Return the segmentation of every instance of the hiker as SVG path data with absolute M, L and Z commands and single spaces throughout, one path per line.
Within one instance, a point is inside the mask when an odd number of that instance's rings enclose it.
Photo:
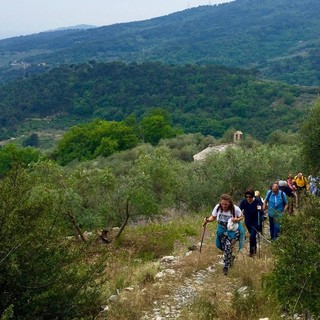
M 280 228 L 280 220 L 285 210 L 287 210 L 288 204 L 287 198 L 284 192 L 279 189 L 278 183 L 273 183 L 271 189 L 266 193 L 265 200 L 263 206 L 264 211 L 267 210 L 269 219 L 270 232 L 271 240 L 275 240 L 279 236 Z
M 298 203 L 297 192 L 296 184 L 294 180 L 294 176 L 293 175 L 289 173 L 287 179 L 287 183 L 289 188 L 291 189 L 294 196 L 294 198 L 295 202 L 294 200 L 295 207 L 298 207 Z
M 249 238 L 250 243 L 249 248 L 249 256 L 252 257 L 257 253 L 257 233 L 262 231 L 263 216 L 264 216 L 262 200 L 258 197 L 255 197 L 254 189 L 246 189 L 244 196 L 245 198 L 240 201 L 239 208 L 241 209 L 244 216 L 245 222 L 246 227 L 250 235 Z
M 312 177 L 314 176 L 310 175 L 308 177 L 309 188 L 309 192 L 314 195 L 318 194 L 317 193 L 317 177 Z
M 261 200 L 262 204 L 264 201 L 264 200 L 261 196 L 260 192 L 257 190 L 255 191 L 254 192 L 254 196 L 260 200 Z
M 295 202 L 294 194 L 290 187 L 289 188 L 288 184 L 286 180 L 281 180 L 278 182 L 279 186 L 279 190 L 283 191 L 286 194 L 288 202 L 288 212 L 291 216 L 293 214 L 294 200 Z
M 261 201 L 263 207 L 263 205 L 264 201 L 263 197 L 261 197 L 260 191 L 256 190 L 255 193 L 255 198 L 256 198 Z M 267 213 L 263 211 L 263 208 L 262 209 L 263 215 L 262 226 L 261 233 L 262 235 L 264 231 L 263 228 L 263 223 L 266 219 L 267 221 Z
M 213 209 L 211 216 L 204 218 L 204 224 L 217 220 L 218 224 L 216 238 L 216 247 L 224 252 L 224 264 L 223 273 L 227 276 L 229 268 L 233 262 L 234 256 L 232 255 L 233 247 L 238 240 L 239 242 L 239 250 L 241 250 L 243 246 L 244 242 L 244 230 L 240 222 L 243 218 L 242 212 L 238 206 L 234 205 L 234 203 L 231 196 L 227 194 L 222 194 L 220 198 L 219 202 Z
M 305 198 L 306 194 L 307 191 L 309 187 L 307 179 L 305 178 L 301 172 L 294 177 L 294 181 L 297 189 L 298 207 L 299 208 L 302 206 L 304 198 Z

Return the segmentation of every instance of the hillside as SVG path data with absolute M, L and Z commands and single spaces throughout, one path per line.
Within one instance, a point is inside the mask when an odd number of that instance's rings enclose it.
M 209 315 L 215 315 L 215 319 L 232 319 L 237 316 L 234 301 L 238 295 L 239 300 L 244 299 L 255 290 L 260 294 L 260 280 L 273 266 L 273 260 L 268 240 L 261 240 L 259 248 L 260 252 L 255 258 L 248 257 L 248 247 L 239 252 L 235 249 L 236 258 L 235 263 L 227 277 L 222 274 L 223 256 L 214 245 L 215 227 L 210 226 L 206 232 L 201 254 L 199 250 L 200 243 L 196 237 L 190 237 L 189 242 L 195 241 L 191 249 L 186 244 L 177 246 L 172 255 L 162 256 L 159 260 L 148 266 L 140 266 L 141 269 L 157 270 L 152 281 L 146 281 L 143 286 L 139 286 L 134 283 L 130 284 L 110 297 L 105 303 L 104 307 L 97 319 L 101 320 L 110 318 L 115 319 L 134 318 L 143 313 L 142 320 L 173 319 L 212 319 Z M 254 310 L 243 312 L 243 318 L 252 319 L 257 319 L 272 315 L 280 317 L 280 314 L 276 315 L 276 308 L 270 310 L 267 305 L 262 305 Z M 283 313 L 282 318 L 289 319 Z M 204 305 L 205 300 L 209 305 Z
M 118 24 L 86 30 L 66 30 L 0 40 L 0 80 L 5 81 L 30 74 L 38 73 L 62 63 L 81 63 L 89 60 L 110 61 L 139 62 L 153 60 L 177 64 L 193 63 L 202 64 L 216 64 L 244 68 L 258 68 L 266 78 L 285 81 L 291 84 L 312 85 L 320 85 L 319 66 L 320 22 L 318 18 L 320 3 L 316 0 L 268 0 L 264 1 L 254 0 L 237 0 L 233 2 L 210 6 L 201 6 L 161 17 L 139 22 Z
M 278 129 L 295 131 L 299 130 L 299 122 L 295 119 L 301 118 L 308 110 L 318 93 L 318 88 L 291 86 L 280 83 L 260 80 L 254 72 L 216 66 L 169 65 L 160 63 L 126 64 L 118 62 L 110 63 L 91 63 L 78 65 L 62 66 L 42 75 L 35 76 L 0 87 L 0 120 L 2 139 L 16 135 L 19 128 L 28 121 L 28 130 L 49 129 L 66 129 L 77 123 L 97 118 L 109 120 L 121 121 L 130 116 L 134 116 L 138 121 L 157 107 L 166 110 L 170 116 L 174 125 L 182 128 L 185 133 L 200 132 L 205 135 L 222 136 L 227 129 L 233 127 L 264 141 L 270 133 Z M 53 119 L 61 119 L 60 127 L 56 127 Z

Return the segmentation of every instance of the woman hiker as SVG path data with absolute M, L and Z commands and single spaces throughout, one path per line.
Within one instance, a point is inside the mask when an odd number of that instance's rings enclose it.
M 224 275 L 228 274 L 229 267 L 231 266 L 233 258 L 232 251 L 236 241 L 239 241 L 239 250 L 241 250 L 243 246 L 244 242 L 244 236 L 245 232 L 240 222 L 243 218 L 242 212 L 238 206 L 234 205 L 233 201 L 231 196 L 227 194 L 222 194 L 220 198 L 219 202 L 213 209 L 211 216 L 204 218 L 204 224 L 217 220 L 218 224 L 216 236 L 216 247 L 224 252 L 224 266 L 223 271 Z
M 240 201 L 239 207 L 242 211 L 244 215 L 245 223 L 247 229 L 249 234 L 250 245 L 249 256 L 252 257 L 257 253 L 257 232 L 262 232 L 262 225 L 264 218 L 263 203 L 260 197 L 255 197 L 255 193 L 253 189 L 246 189 L 244 196 L 245 198 Z

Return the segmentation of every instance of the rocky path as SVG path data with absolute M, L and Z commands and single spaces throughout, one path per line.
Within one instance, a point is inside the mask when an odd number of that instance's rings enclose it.
M 154 306 L 152 310 L 146 311 L 141 320 L 165 320 L 182 319 L 181 316 L 182 311 L 193 303 L 198 296 L 210 286 L 223 283 L 222 292 L 225 292 L 230 298 L 237 285 L 230 279 L 223 275 L 221 270 L 223 265 L 222 256 L 218 255 L 214 263 L 203 269 L 195 271 L 189 275 L 191 276 L 183 277 L 182 281 L 176 280 L 183 276 L 179 270 L 179 265 L 182 259 L 171 256 L 162 258 L 160 262 L 163 269 L 156 277 L 159 282 L 165 281 L 167 286 L 172 287 L 171 294 L 166 295 L 160 299 L 153 302 Z M 187 255 L 198 255 L 198 252 L 188 252 Z M 240 292 L 245 292 L 246 288 L 244 287 L 239 288 Z M 224 281 L 220 281 L 222 277 Z
M 254 260 L 248 257 L 248 253 L 245 247 L 240 253 L 236 252 L 236 257 L 234 265 L 229 272 L 228 276 L 225 276 L 222 271 L 223 265 L 223 257 L 214 245 L 213 239 L 207 239 L 201 254 L 199 252 L 199 243 L 187 252 L 185 247 L 177 251 L 175 256 L 166 256 L 159 260 L 157 266 L 158 272 L 155 276 L 153 281 L 146 287 L 129 287 L 123 290 L 116 295 L 109 298 L 109 304 L 113 305 L 113 301 L 117 301 L 121 302 L 139 300 L 145 301 L 145 309 L 142 309 L 140 320 L 163 320 L 184 319 L 186 314 L 192 313 L 193 303 L 198 299 L 205 298 L 208 302 L 208 294 L 215 304 L 223 305 L 230 308 L 236 291 L 241 295 L 247 295 L 250 289 L 243 284 L 243 271 L 250 273 L 248 266 L 256 263 L 261 264 L 266 263 L 267 257 L 266 253 L 261 253 L 261 258 L 255 256 Z M 98 319 L 108 319 L 108 305 Z

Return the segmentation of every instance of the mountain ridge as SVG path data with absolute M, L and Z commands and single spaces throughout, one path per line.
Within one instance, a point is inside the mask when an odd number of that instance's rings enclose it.
M 320 85 L 320 75 L 315 67 L 319 66 L 320 24 L 316 14 L 320 8 L 320 3 L 314 0 L 295 1 L 283 0 L 275 1 L 238 0 L 227 3 L 191 8 L 164 16 L 136 22 L 122 23 L 85 30 L 76 30 L 58 31 L 51 34 L 45 33 L 0 41 L 0 49 L 3 53 L 0 59 L 0 79 L 5 80 L 4 73 L 11 73 L 4 65 L 10 51 L 12 57 L 16 56 L 33 65 L 44 63 L 51 67 L 64 63 L 81 63 L 90 60 L 107 61 L 141 62 L 155 60 L 166 63 L 183 64 L 187 63 L 208 64 L 217 64 L 234 67 L 259 69 L 266 78 L 284 81 L 290 84 L 313 85 Z

